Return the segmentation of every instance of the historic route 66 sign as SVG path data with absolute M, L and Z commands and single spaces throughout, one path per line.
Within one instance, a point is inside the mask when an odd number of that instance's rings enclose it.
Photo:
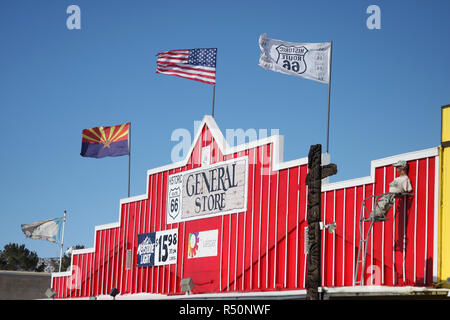
M 182 205 L 182 192 L 183 174 L 174 175 L 170 176 L 169 180 L 168 189 L 168 199 L 167 208 L 168 216 L 176 221 L 180 214 Z
M 299 74 L 303 73 L 307 70 L 307 66 L 304 57 L 308 50 L 305 46 L 295 47 L 297 46 L 287 46 L 281 45 L 276 48 L 276 50 L 278 53 L 278 58 L 276 63 L 280 65 L 287 70 L 295 72 Z

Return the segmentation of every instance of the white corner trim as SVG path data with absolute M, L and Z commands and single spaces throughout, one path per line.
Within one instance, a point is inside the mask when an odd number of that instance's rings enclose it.
M 95 252 L 94 248 L 86 248 L 82 249 L 79 249 L 73 250 L 72 255 L 81 254 L 93 253 Z
M 374 177 L 375 172 L 375 168 L 393 164 L 399 160 L 403 160 L 407 161 L 436 156 L 438 156 L 438 147 L 431 148 L 410 152 L 392 156 L 384 158 L 371 161 L 371 176 Z
M 148 191 L 144 194 L 120 199 L 120 205 L 128 203 L 140 201 L 148 199 L 147 198 Z M 148 187 L 148 182 L 147 184 L 147 189 Z
M 345 188 L 359 186 L 359 185 L 370 184 L 375 182 L 375 172 L 376 168 L 394 164 L 395 163 L 400 160 L 410 161 L 411 160 L 417 160 L 423 158 L 434 157 L 438 156 L 438 147 L 429 148 L 417 151 L 400 154 L 397 155 L 371 161 L 371 167 L 370 171 L 371 175 L 366 177 L 351 179 L 322 185 L 322 191 L 328 191 Z
M 440 180 L 439 182 L 440 176 L 440 159 L 438 154 L 435 160 L 435 170 L 434 201 L 434 223 L 433 228 L 434 232 L 433 251 L 433 264 L 432 281 L 437 283 L 438 279 L 438 267 L 440 256 L 439 258 L 438 250 L 439 228 L 439 208 L 441 199 L 439 198 L 440 194 L 439 190 Z M 450 290 L 449 293 L 450 295 Z
M 95 226 L 95 232 L 99 231 L 100 230 L 104 230 L 109 229 L 116 228 L 120 226 L 120 224 L 119 222 L 116 222 L 107 224 L 101 225 L 99 225 Z
M 352 179 L 336 182 L 324 184 L 323 182 L 322 187 L 322 191 L 328 191 L 335 190 L 352 187 L 373 183 L 374 181 L 374 177 L 370 176 L 366 176 L 368 177 L 364 177 Z

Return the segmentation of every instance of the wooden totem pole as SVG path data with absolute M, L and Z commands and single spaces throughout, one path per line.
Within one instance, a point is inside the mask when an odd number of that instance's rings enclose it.
M 337 167 L 335 164 L 321 165 L 321 144 L 311 146 L 308 156 L 308 167 L 310 170 L 306 178 L 306 184 L 308 187 L 308 192 L 307 196 L 308 202 L 307 220 L 308 226 L 308 243 L 307 268 L 306 288 L 307 292 L 306 297 L 307 300 L 320 300 L 318 289 L 321 284 L 321 232 L 320 227 L 321 205 L 321 183 L 322 179 L 337 173 Z

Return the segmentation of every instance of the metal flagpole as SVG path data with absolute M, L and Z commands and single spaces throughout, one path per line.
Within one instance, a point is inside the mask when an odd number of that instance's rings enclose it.
M 329 134 L 330 114 L 330 101 L 331 85 L 331 81 L 332 61 L 332 47 L 333 41 L 330 41 L 330 56 L 329 73 L 328 92 L 328 106 L 327 125 L 327 142 L 326 153 L 329 153 Z
M 129 153 L 128 170 L 128 197 L 130 197 L 130 177 L 131 159 L 131 123 L 130 121 L 129 132 L 128 140 L 129 146 Z
M 60 245 L 60 255 L 59 268 L 59 272 L 61 272 L 62 258 L 63 246 L 64 238 L 64 234 L 66 218 L 66 214 L 67 214 L 66 210 L 64 210 L 63 227 L 62 231 L 62 235 Z
M 215 99 L 215 83 L 213 86 L 213 90 L 212 105 L 212 116 L 214 119 L 214 115 Z M 215 66 L 217 66 L 217 50 L 216 53 L 216 62 Z M 217 71 L 216 69 L 216 73 L 217 75 Z
M 212 116 L 214 119 L 214 113 L 215 97 L 215 85 L 213 85 L 213 93 L 212 108 Z

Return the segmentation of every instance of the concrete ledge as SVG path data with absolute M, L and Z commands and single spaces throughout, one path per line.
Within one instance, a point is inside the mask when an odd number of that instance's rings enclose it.
M 51 286 L 51 274 L 43 272 L 41 273 L 37 272 L 15 271 L 0 270 L 0 300 L 26 300 L 46 298 L 45 291 Z
M 450 290 L 448 289 L 424 287 L 417 287 L 407 286 L 403 287 L 383 286 L 352 286 L 348 287 L 323 287 L 323 295 L 324 299 L 349 298 L 359 299 L 362 298 L 384 298 L 388 299 L 390 298 L 394 299 L 404 297 L 409 299 L 418 298 L 448 298 Z

